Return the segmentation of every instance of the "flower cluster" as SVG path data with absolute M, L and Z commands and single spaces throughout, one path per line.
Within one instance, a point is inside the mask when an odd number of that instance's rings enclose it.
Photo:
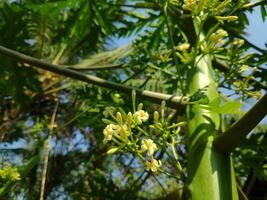
M 141 125 L 149 119 L 149 114 L 140 108 L 143 106 L 139 106 L 139 111 L 135 111 L 133 115 L 130 111 L 127 115 L 123 117 L 121 113 L 117 112 L 116 116 L 113 115 L 114 110 L 109 107 L 102 113 L 106 116 L 112 116 L 116 121 L 115 123 L 108 121 L 109 123 L 103 131 L 104 138 L 103 143 L 112 142 L 116 145 L 107 152 L 109 153 L 114 153 L 120 149 L 123 150 L 123 149 L 137 154 L 143 161 L 145 165 L 145 170 L 150 170 L 155 173 L 161 165 L 161 161 L 154 159 L 153 155 L 159 147 L 154 143 L 152 139 L 144 139 L 139 143 L 140 135 L 136 135 L 137 131 L 133 131 L 133 129 L 142 130 L 139 126 Z M 146 153 L 149 158 L 147 161 L 146 157 L 141 154 Z M 140 131 L 143 133 L 145 131 Z M 138 144 L 141 143 L 141 145 Z
M 111 123 L 107 125 L 103 131 L 104 137 L 104 138 L 103 142 L 106 143 L 114 138 L 116 138 L 126 142 L 131 133 L 131 126 L 134 125 L 141 125 L 142 123 L 147 121 L 149 117 L 148 113 L 143 110 L 137 110 L 132 116 L 132 113 L 130 111 L 127 115 L 127 119 L 125 124 L 123 121 L 122 116 L 120 112 L 117 112 L 116 118 L 117 124 Z
M 141 152 L 147 152 L 147 153 L 150 157 L 150 161 L 146 161 L 145 163 L 147 172 L 148 171 L 151 170 L 152 172 L 156 172 L 161 165 L 161 161 L 159 160 L 154 159 L 153 154 L 154 156 L 154 153 L 157 149 L 157 145 L 152 141 L 154 140 L 148 139 L 144 139 L 142 142 L 141 148 Z

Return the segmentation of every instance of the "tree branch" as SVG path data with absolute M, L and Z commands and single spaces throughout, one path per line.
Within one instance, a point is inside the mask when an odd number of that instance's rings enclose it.
M 166 101 L 167 105 L 170 107 L 177 109 L 178 112 L 181 113 L 184 111 L 185 107 L 184 105 L 189 101 L 188 97 L 184 96 L 177 96 L 150 91 L 146 90 L 142 90 L 129 87 L 100 78 L 94 76 L 82 74 L 82 73 L 69 69 L 67 69 L 57 65 L 50 64 L 40 60 L 26 55 L 9 49 L 2 46 L 0 46 L 0 54 L 2 54 L 17 60 L 34 66 L 48 71 L 74 79 L 78 80 L 92 84 L 102 87 L 128 94 L 130 96 L 133 89 L 135 89 L 137 95 L 156 103 L 161 103 L 161 101 Z
M 224 133 L 216 138 L 214 141 L 215 146 L 221 151 L 227 153 L 233 151 L 235 147 L 237 147 L 246 136 L 246 135 L 250 133 L 251 129 L 252 131 L 256 126 L 267 114 L 267 94 L 265 94 L 246 114 Z
M 49 157 L 49 155 L 51 147 L 51 140 L 54 127 L 55 129 L 56 122 L 55 124 L 56 115 L 59 103 L 58 101 L 57 101 L 53 112 L 51 118 L 50 124 L 49 127 L 48 136 L 44 143 L 44 149 L 45 153 L 43 163 L 43 167 L 41 181 L 41 187 L 40 196 L 39 200 L 43 200 L 44 198 L 45 188 L 47 173 Z

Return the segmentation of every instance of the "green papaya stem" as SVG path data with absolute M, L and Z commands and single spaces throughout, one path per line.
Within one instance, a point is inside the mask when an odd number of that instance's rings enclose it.
M 217 135 L 221 126 L 221 118 L 219 113 L 205 109 L 197 104 L 187 105 L 188 136 L 189 144 L 189 154 L 187 170 L 188 172 L 188 184 L 187 199 L 198 200 L 237 200 L 238 198 L 233 167 L 230 154 L 222 154 L 215 148 L 213 143 L 215 134 Z M 188 81 L 187 95 L 191 96 L 197 93 L 204 93 L 207 98 L 211 101 L 219 96 L 217 89 L 217 85 L 212 76 L 211 56 L 199 53 L 195 58 L 195 63 L 190 72 L 190 78 Z M 198 37 L 197 47 L 200 53 L 205 48 L 205 36 L 202 30 L 203 20 L 199 17 L 194 17 L 193 19 L 196 33 L 197 33 Z

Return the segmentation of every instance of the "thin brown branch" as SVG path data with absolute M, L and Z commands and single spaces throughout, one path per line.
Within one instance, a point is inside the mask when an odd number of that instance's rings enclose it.
M 254 185 L 256 180 L 256 175 L 254 171 L 251 176 L 247 179 L 248 183 L 246 189 L 245 190 L 245 194 L 246 196 L 250 196 L 251 191 Z
M 238 184 L 240 183 L 237 183 L 237 187 L 239 198 L 239 200 L 248 200 L 248 199 L 246 195 L 243 191 L 240 185 Z
M 181 113 L 184 111 L 185 105 L 189 101 L 188 97 L 170 95 L 146 90 L 142 90 L 129 87 L 100 78 L 94 76 L 88 75 L 83 74 L 79 72 L 73 70 L 67 69 L 61 66 L 50 64 L 35 58 L 26 55 L 9 49 L 2 46 L 0 46 L 0 54 L 2 54 L 17 60 L 34 66 L 45 70 L 53 72 L 57 74 L 62 75 L 67 77 L 85 82 L 113 90 L 116 90 L 129 95 L 130 96 L 133 89 L 135 89 L 137 96 L 142 97 L 156 103 L 161 103 L 162 101 L 166 101 L 167 105 L 176 109 Z
M 224 133 L 217 137 L 214 141 L 215 146 L 221 151 L 227 153 L 233 151 L 235 147 L 238 147 L 241 142 L 258 124 L 267 114 L 267 94 L 265 94 L 248 112 Z
M 48 136 L 46 140 L 45 141 L 44 146 L 45 150 L 44 159 L 42 175 L 41 183 L 40 198 L 38 199 L 42 200 L 44 199 L 45 185 L 47 173 L 48 162 L 49 158 L 50 146 L 50 141 L 52 136 L 53 130 L 55 126 L 55 120 L 59 102 L 57 101 L 53 112 L 52 114 L 50 123 L 49 127 Z

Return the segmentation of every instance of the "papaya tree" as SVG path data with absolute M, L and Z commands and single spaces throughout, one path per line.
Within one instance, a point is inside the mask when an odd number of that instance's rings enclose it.
M 0 133 L 2 161 L 0 172 L 0 198 L 7 199 L 188 199 L 196 200 L 266 199 L 267 172 L 266 165 L 266 125 L 261 122 L 267 114 L 267 50 L 257 46 L 248 40 L 246 32 L 248 26 L 253 22 L 248 17 L 249 12 L 260 12 L 264 22 L 267 15 L 267 4 L 265 0 L 251 2 L 247 0 L 149 0 L 137 1 L 115 0 L 75 0 L 13 1 L 5 0 L 0 3 L 0 65 L 2 73 L 0 75 Z M 253 102 L 249 109 L 245 108 L 248 102 Z M 123 38 L 127 44 L 123 45 Z

